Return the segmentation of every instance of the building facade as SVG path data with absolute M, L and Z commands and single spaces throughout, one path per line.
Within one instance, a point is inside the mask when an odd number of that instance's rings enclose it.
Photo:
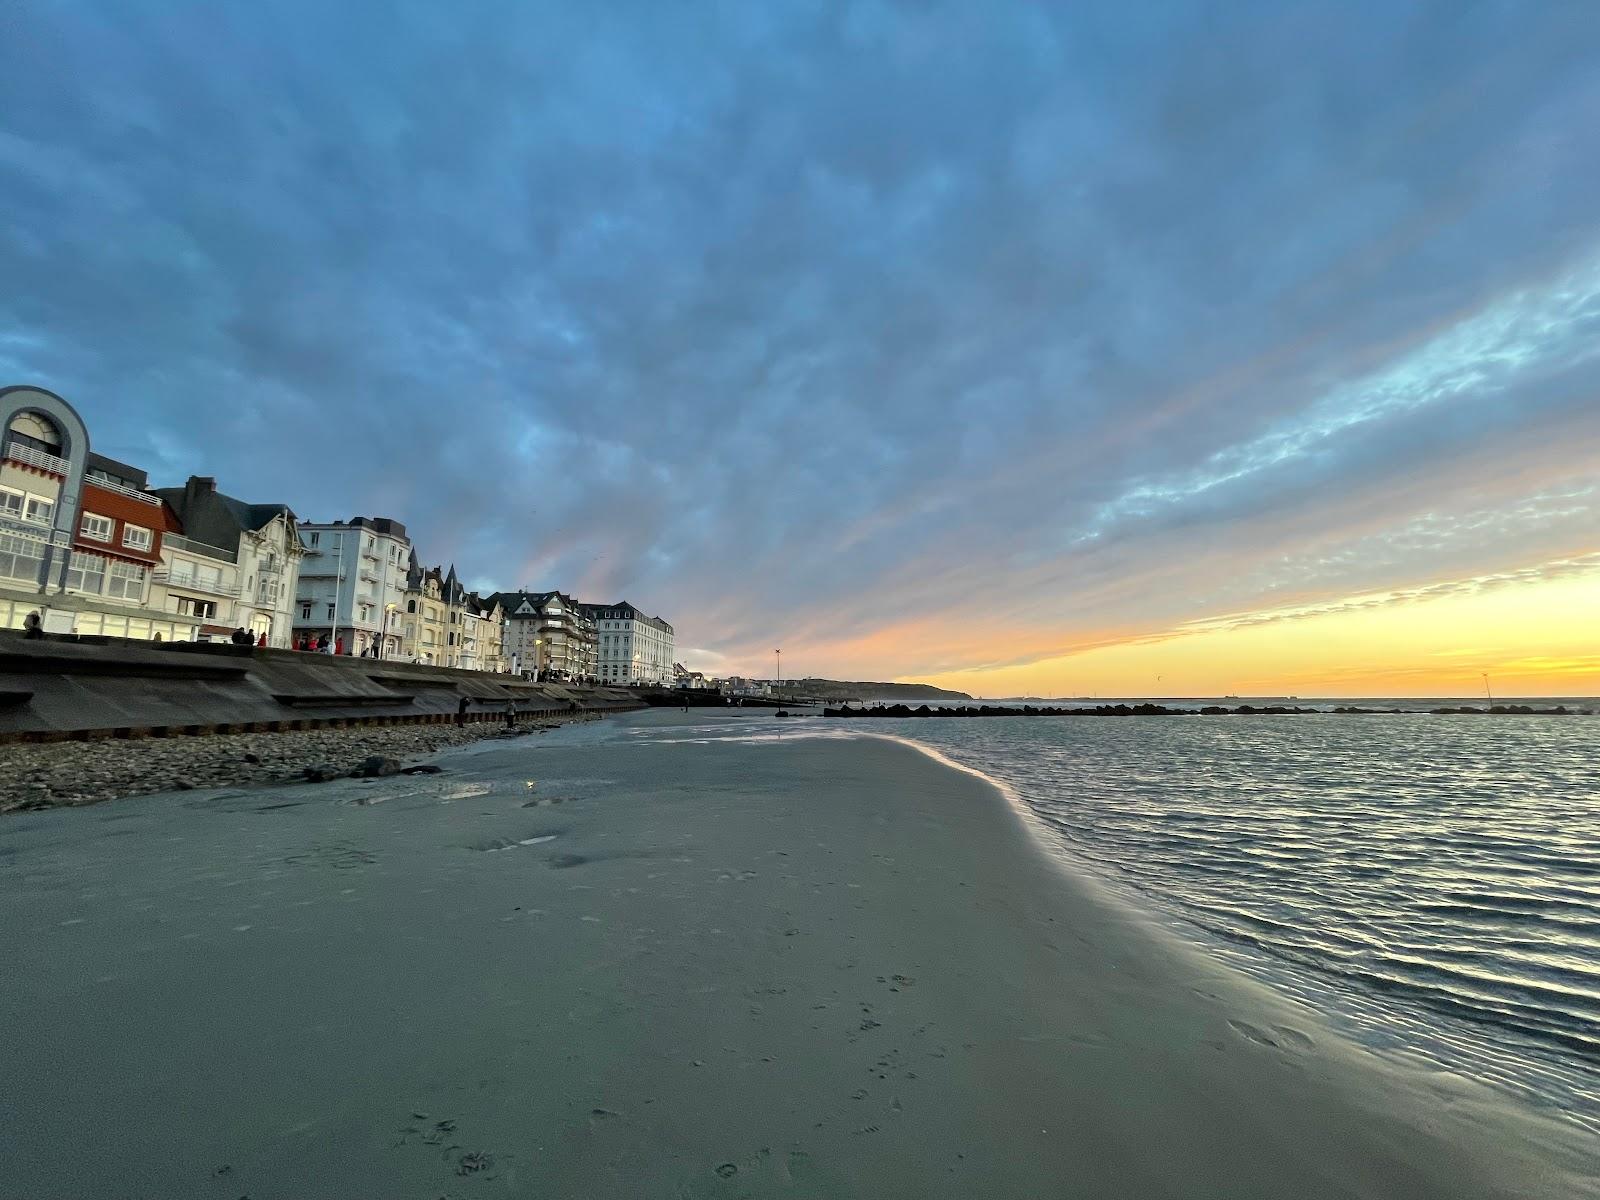
M 560 591 L 533 592 L 498 592 L 487 598 L 501 606 L 505 617 L 504 654 L 509 669 L 534 678 L 588 681 L 597 677 L 597 643 L 593 622 L 582 604 Z
M 437 568 L 425 569 L 420 566 L 413 551 L 408 567 L 402 627 L 402 655 L 410 661 L 431 665 L 446 665 L 447 621 L 443 597 L 443 576 Z
M 87 429 L 73 407 L 57 394 L 27 385 L 0 388 L 0 615 L 0 627 L 21 628 L 30 613 L 38 613 L 45 631 L 125 638 L 179 640 L 197 636 L 197 624 L 150 609 L 150 593 L 165 537 L 176 528 L 175 518 L 159 498 L 146 495 L 144 472 L 91 452 Z
M 461 668 L 497 673 L 507 670 L 504 658 L 504 614 L 498 602 L 493 597 L 483 598 L 469 591 L 464 596 L 461 608 L 461 652 L 458 664 Z
M 241 627 L 257 642 L 264 638 L 267 645 L 285 649 L 292 641 L 299 568 L 303 555 L 295 514 L 284 504 L 247 504 L 217 491 L 215 478 L 191 476 L 183 488 L 154 489 L 176 516 L 182 532 L 166 538 L 152 606 L 201 619 L 205 636 L 224 637 Z
M 0 388 L 0 548 L 0 583 L 6 592 L 5 625 L 20 628 L 28 613 L 41 608 L 40 596 L 62 589 L 77 525 L 77 508 L 89 451 L 87 428 L 69 403 L 52 392 L 26 386 Z M 60 618 L 45 625 L 60 627 Z
M 585 605 L 584 609 L 592 617 L 598 641 L 597 675 L 601 684 L 647 684 L 672 686 L 674 679 L 675 635 L 672 626 L 658 617 L 648 616 L 627 602 L 623 601 L 613 605 Z
M 158 573 L 168 539 L 180 529 L 176 517 L 160 497 L 146 492 L 147 478 L 144 471 L 91 452 L 87 457 L 85 475 L 80 492 L 79 519 L 63 590 L 69 596 L 81 598 L 83 606 L 73 618 L 73 628 L 80 634 L 148 639 L 160 634 L 164 639 L 193 640 L 200 635 L 198 623 L 165 610 L 155 597 L 154 579 Z
M 297 637 L 327 637 L 353 655 L 370 654 L 376 646 L 379 658 L 401 658 L 409 571 L 414 551 L 403 524 L 389 518 L 358 517 L 329 523 L 298 523 L 304 555 L 300 565 L 292 626 Z

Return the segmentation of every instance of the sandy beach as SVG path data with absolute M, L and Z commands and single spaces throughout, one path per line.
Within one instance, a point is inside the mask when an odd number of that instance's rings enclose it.
M 1600 1194 L 1600 1163 L 1583 1132 L 1454 1076 L 1386 1061 L 1339 1038 L 1313 1013 L 1222 967 L 1057 862 L 988 783 L 879 736 L 716 741 L 686 736 L 715 715 L 656 711 L 443 753 L 438 776 L 161 795 L 0 818 L 0 1017 L 7 1034 L 0 1108 L 0 1198 L 201 1198 L 265 1200 L 474 1197 L 1574 1197 Z

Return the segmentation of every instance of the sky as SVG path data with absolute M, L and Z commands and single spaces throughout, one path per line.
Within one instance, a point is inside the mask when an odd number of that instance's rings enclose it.
M 716 674 L 789 675 L 926 680 L 981 695 L 1464 695 L 1600 694 L 1600 71 L 1600 10 L 1580 3 L 799 3 L 101 3 L 0 6 L 0 381 L 49 387 L 76 405 L 97 450 L 146 468 L 158 486 L 203 473 L 243 500 L 286 502 L 305 520 L 384 515 L 405 522 L 425 562 L 454 563 L 469 586 L 561 588 L 595 602 L 626 599 L 675 625 L 680 660 Z

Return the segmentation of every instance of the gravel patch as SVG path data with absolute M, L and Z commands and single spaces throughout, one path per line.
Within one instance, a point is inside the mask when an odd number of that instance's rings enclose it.
M 395 759 L 402 769 L 441 750 L 489 738 L 513 737 L 578 721 L 598 719 L 598 713 L 526 715 L 511 733 L 499 722 L 334 728 L 267 733 L 22 744 L 0 747 L 0 812 L 90 804 L 127 796 L 175 790 L 259 785 L 319 778 L 340 778 L 361 773 L 370 758 Z

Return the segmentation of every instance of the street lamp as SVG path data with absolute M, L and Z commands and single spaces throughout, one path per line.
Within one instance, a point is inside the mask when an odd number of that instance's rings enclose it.
M 385 605 L 383 620 L 381 624 L 376 658 L 382 659 L 383 655 L 383 644 L 386 637 L 391 614 L 396 611 L 398 606 L 391 602 Z
M 540 681 L 540 677 L 543 670 L 542 661 L 542 656 L 543 652 L 541 648 L 544 645 L 543 638 L 535 638 L 535 659 L 534 682 Z

